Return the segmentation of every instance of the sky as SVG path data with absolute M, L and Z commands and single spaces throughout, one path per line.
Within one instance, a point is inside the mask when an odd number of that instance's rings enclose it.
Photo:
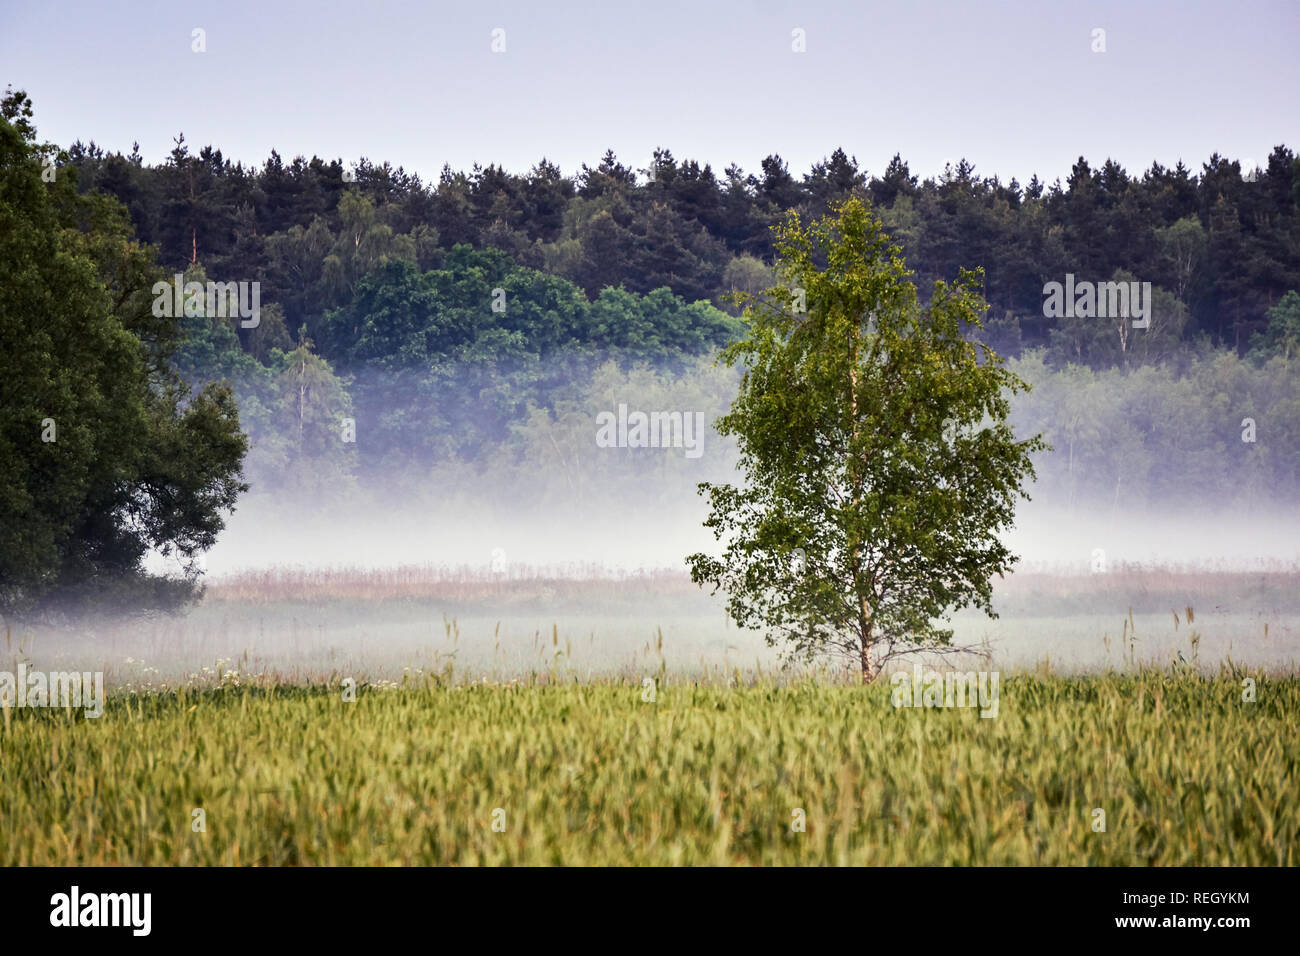
M 964 156 L 982 176 L 1064 178 L 1080 155 L 1095 166 L 1112 157 L 1132 172 L 1183 160 L 1196 171 L 1213 152 L 1263 165 L 1274 145 L 1300 146 L 1300 1 L 1221 2 L 801 2 L 750 0 L 639 3 L 347 2 L 79 2 L 0 0 L 0 83 L 28 91 L 41 138 L 66 146 L 78 139 L 128 153 L 136 141 L 147 163 L 162 162 L 179 132 L 194 149 L 213 143 L 229 158 L 260 166 L 274 147 L 287 160 L 297 155 L 391 163 L 433 181 L 445 163 L 458 170 L 493 163 L 524 173 L 544 156 L 571 174 L 613 149 L 624 164 L 645 169 L 656 146 L 722 170 L 732 162 L 756 173 L 763 157 L 778 152 L 799 175 L 840 145 L 875 175 L 899 152 L 917 174 L 930 175 Z M 203 30 L 204 52 L 195 52 L 194 30 Z

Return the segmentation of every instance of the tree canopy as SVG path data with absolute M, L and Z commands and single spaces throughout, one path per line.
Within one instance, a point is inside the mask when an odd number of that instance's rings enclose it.
M 238 478 L 246 444 L 230 389 L 217 384 L 192 395 L 168 363 L 181 335 L 176 321 L 153 315 L 150 288 L 158 273 L 150 252 L 131 241 L 129 221 L 115 200 L 77 193 L 70 167 L 50 175 L 53 146 L 37 143 L 29 101 L 20 93 L 7 95 L 0 106 L 0 430 L 0 613 L 9 614 L 92 600 L 101 607 L 119 600 L 171 607 L 194 594 L 194 574 L 172 579 L 146 572 L 143 559 L 152 551 L 178 556 L 184 564 L 211 546 L 243 485 Z
M 963 270 L 955 284 L 937 283 L 929 303 L 922 308 L 899 251 L 865 204 L 853 198 L 809 227 L 795 215 L 777 232 L 778 272 L 785 283 L 762 297 L 744 296 L 750 333 L 723 352 L 723 361 L 745 368 L 739 395 L 717 428 L 738 439 L 743 485 L 702 483 L 712 508 L 706 524 L 725 545 L 721 559 L 698 553 L 688 559 L 694 581 L 727 591 L 729 613 L 740 625 L 761 628 L 799 655 L 834 650 L 851 655 L 865 680 L 873 679 L 888 660 L 917 648 L 946 646 L 952 633 L 934 622 L 950 610 L 972 604 L 992 614 L 990 576 L 1007 571 L 1015 560 L 997 536 L 1011 525 L 1016 499 L 1034 475 L 1031 454 L 1045 447 L 1040 437 L 1018 440 L 1007 423 L 1010 393 L 1026 387 L 990 348 L 966 340 L 963 328 L 981 323 L 980 274 Z
M 1216 152 L 1195 168 L 1182 162 L 1131 172 L 1112 160 L 1080 157 L 1064 180 L 1019 182 L 981 173 L 967 159 L 922 179 L 899 154 L 874 175 L 838 147 L 801 176 L 773 153 L 752 173 L 732 164 L 721 170 L 661 147 L 638 169 L 610 153 L 568 176 L 544 158 L 525 173 L 490 165 L 459 172 L 445 167 L 436 183 L 369 158 L 348 170 L 340 160 L 272 155 L 258 167 L 230 161 L 215 145 L 194 151 L 181 134 L 165 162 L 147 166 L 137 151 L 125 154 L 78 142 L 67 151 L 83 189 L 108 192 L 128 207 L 139 238 L 157 246 L 161 263 L 174 272 L 200 260 L 213 275 L 261 278 L 291 331 L 305 324 L 317 342 L 326 314 L 351 302 L 361 278 L 388 258 L 400 258 L 425 271 L 442 264 L 457 245 L 500 250 L 517 264 L 568 280 L 593 300 L 610 287 L 644 295 L 665 286 L 688 302 L 707 300 L 719 307 L 740 278 L 772 263 L 772 228 L 791 208 L 812 219 L 853 195 L 871 200 L 926 290 L 935 279 L 953 280 L 960 264 L 984 267 L 982 294 L 991 307 L 983 335 L 1005 355 L 1045 346 L 1052 364 L 1082 363 L 1096 368 L 1162 359 L 1203 339 L 1244 352 L 1268 323 L 1268 312 L 1290 290 L 1300 290 L 1300 157 L 1280 144 L 1257 171 Z M 1151 283 L 1169 297 L 1158 307 L 1163 333 L 1141 337 L 1142 354 L 1132 357 L 1110 336 L 1082 336 L 1042 314 L 1043 283 L 1074 273 L 1093 281 L 1109 281 L 1119 270 Z

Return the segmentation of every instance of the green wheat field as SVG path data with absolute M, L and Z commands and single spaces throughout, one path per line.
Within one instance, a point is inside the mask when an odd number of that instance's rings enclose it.
M 361 684 L 350 703 L 342 686 L 258 684 L 113 694 L 101 719 L 63 710 L 5 709 L 0 750 L 0 865 L 197 865 L 732 865 L 1296 865 L 1300 826 L 1299 678 L 1224 667 L 1217 676 L 1167 668 L 1089 676 L 1003 675 L 998 717 L 986 720 L 970 709 L 895 709 L 889 683 L 664 681 L 652 696 L 634 680 L 565 681 L 542 675 L 516 682 L 450 682 L 433 676 L 395 686 Z M 1243 700 L 1246 678 L 1255 680 L 1254 702 Z

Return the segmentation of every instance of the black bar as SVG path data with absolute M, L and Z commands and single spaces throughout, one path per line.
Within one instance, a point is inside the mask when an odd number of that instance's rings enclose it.
M 379 937 L 426 939 L 434 945 L 460 937 L 490 945 L 523 936 L 536 945 L 555 942 L 613 945 L 641 938 L 658 946 L 670 942 L 673 931 L 770 941 L 788 935 L 810 945 L 816 928 L 859 936 L 864 945 L 885 937 L 964 946 L 995 941 L 1131 941 L 1187 943 L 1193 939 L 1222 944 L 1280 935 L 1293 925 L 1294 872 L 1288 869 L 937 869 L 648 869 L 445 869 L 33 868 L 2 872 L 6 947 L 28 938 L 115 940 L 127 945 L 206 941 L 236 947 L 276 943 L 374 946 Z M 148 936 L 136 936 L 132 927 L 52 926 L 56 893 L 70 897 L 75 885 L 83 908 L 87 894 L 150 893 Z M 1118 925 L 1131 919 L 1154 920 L 1153 925 Z M 1214 921 L 1243 919 L 1246 925 L 1224 925 Z M 1186 921 L 1211 919 L 1209 929 Z

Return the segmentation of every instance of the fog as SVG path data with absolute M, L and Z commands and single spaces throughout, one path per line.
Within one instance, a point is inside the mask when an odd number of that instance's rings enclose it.
M 339 468 L 332 430 L 324 427 L 314 455 L 295 458 L 281 436 L 256 432 L 244 476 L 250 484 L 214 548 L 201 559 L 207 594 L 186 613 L 27 628 L 9 648 L 45 665 L 105 670 L 109 687 L 147 689 L 181 682 L 266 679 L 399 681 L 436 674 L 456 680 L 673 676 L 725 680 L 798 675 L 759 634 L 739 629 L 725 616 L 724 599 L 690 584 L 684 558 L 695 551 L 718 553 L 697 483 L 738 480 L 736 445 L 709 430 L 699 455 L 686 447 L 612 447 L 599 441 L 599 418 L 617 408 L 679 410 L 714 422 L 736 393 L 736 374 L 697 367 L 680 376 L 603 367 L 591 385 L 554 411 L 532 410 L 497 443 L 480 436 L 477 455 L 463 458 L 433 433 L 407 442 L 360 417 L 348 469 Z M 1003 538 L 1021 560 L 1012 574 L 994 581 L 995 620 L 969 609 L 953 615 L 954 644 L 980 650 L 995 667 L 1081 670 L 1187 663 L 1212 671 L 1227 660 L 1254 667 L 1288 667 L 1300 660 L 1300 503 L 1268 489 L 1288 487 L 1286 467 L 1257 472 L 1210 468 L 1195 448 L 1167 463 L 1148 422 L 1121 444 L 1117 436 L 1133 423 L 1117 412 L 1092 438 L 1036 457 L 1038 477 Z M 1017 430 L 1070 427 L 1022 403 Z M 1218 446 L 1216 463 L 1235 467 L 1257 448 L 1239 441 Z M 472 416 L 442 422 L 440 434 L 470 433 Z M 153 570 L 178 570 L 176 563 L 154 558 Z
M 149 689 L 184 681 L 337 680 L 346 675 L 379 684 L 439 674 L 456 680 L 583 679 L 601 677 L 733 680 L 798 675 L 759 634 L 740 630 L 726 619 L 722 597 L 709 595 L 685 579 L 684 555 L 715 547 L 699 500 L 674 508 L 638 506 L 655 495 L 627 490 L 625 505 L 588 504 L 579 515 L 563 509 L 536 514 L 493 498 L 476 503 L 462 494 L 453 508 L 407 501 L 402 496 L 308 512 L 289 510 L 254 494 L 243 501 L 207 562 L 208 594 L 188 613 L 34 628 L 12 636 L 9 650 L 41 666 L 105 670 L 109 688 Z M 969 610 L 954 615 L 955 644 L 985 651 L 991 665 L 1012 671 L 1049 665 L 1060 672 L 1191 662 L 1210 672 L 1229 660 L 1250 667 L 1287 668 L 1300 662 L 1300 513 L 1292 506 L 1240 514 L 1122 509 L 1096 514 L 1037 500 L 1024 505 L 1007 540 L 1023 560 L 1017 572 L 995 583 L 996 620 Z M 822 664 L 850 679 L 833 659 Z
M 654 495 L 629 487 L 624 504 L 611 504 L 577 514 L 565 509 L 538 513 L 487 500 L 440 510 L 436 502 L 412 505 L 395 495 L 379 503 L 303 512 L 256 496 L 242 502 L 215 548 L 205 558 L 211 577 L 279 565 L 376 569 L 408 564 L 491 568 L 494 563 L 586 573 L 595 565 L 613 572 L 664 568 L 683 569 L 685 555 L 715 547 L 712 533 L 703 526 L 707 505 L 684 488 L 680 506 L 642 505 Z M 1092 511 L 1036 500 L 1020 505 L 1015 526 L 1003 538 L 1021 559 L 1021 569 L 1048 567 L 1091 572 L 1096 550 L 1103 551 L 1106 566 L 1137 564 L 1172 566 L 1210 566 L 1225 570 L 1249 570 L 1269 563 L 1300 564 L 1300 507 L 1287 503 L 1251 510 L 1116 508 Z

